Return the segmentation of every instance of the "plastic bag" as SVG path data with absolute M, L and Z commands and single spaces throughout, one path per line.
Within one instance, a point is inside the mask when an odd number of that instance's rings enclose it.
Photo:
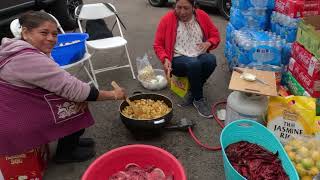
M 152 81 L 150 80 L 155 79 L 155 74 L 153 69 L 149 61 L 148 55 L 146 54 L 142 57 L 138 57 L 136 60 L 136 62 L 138 73 L 139 78 L 143 81 Z
M 187 77 L 179 77 L 172 75 L 170 84 L 170 87 L 172 91 L 173 92 L 178 95 L 178 96 L 183 98 L 187 93 L 190 87 L 190 85 Z
M 285 149 L 289 157 L 293 163 L 301 179 L 311 179 L 320 172 L 320 139 L 315 137 L 309 136 L 304 136 L 296 137 L 292 136 L 285 145 Z
M 315 129 L 314 125 L 316 117 L 316 106 L 315 99 L 310 97 L 298 96 L 290 96 L 286 97 L 270 97 L 269 102 L 268 111 L 267 126 L 279 139 L 282 143 L 287 142 L 291 135 L 298 136 L 307 135 L 311 135 L 315 133 Z
M 28 180 L 35 179 L 39 179 L 39 180 L 43 178 L 44 171 L 46 170 L 48 164 L 49 154 L 49 149 L 48 145 L 42 145 L 42 146 L 35 148 L 34 148 L 23 153 L 10 156 L 8 156 L 4 155 L 0 156 L 0 180 L 1 180 L 2 176 L 3 175 L 5 179 L 26 179 L 21 177 L 27 177 Z M 1 176 L 1 172 L 2 170 L 2 174 Z

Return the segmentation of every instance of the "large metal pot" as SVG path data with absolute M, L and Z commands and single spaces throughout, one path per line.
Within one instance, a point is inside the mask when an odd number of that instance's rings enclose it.
M 120 111 L 120 116 L 122 121 L 129 130 L 134 133 L 140 133 L 138 134 L 149 133 L 156 133 L 160 132 L 165 125 L 171 120 L 173 115 L 172 104 L 171 100 L 167 97 L 163 95 L 152 93 L 139 93 L 141 94 L 136 94 L 130 97 L 129 96 L 130 101 L 138 100 L 143 99 L 162 100 L 171 110 L 170 112 L 163 116 L 155 119 L 147 120 L 143 120 L 126 117 L 122 112 L 122 111 L 125 107 L 130 105 L 125 100 L 121 103 L 119 111 Z

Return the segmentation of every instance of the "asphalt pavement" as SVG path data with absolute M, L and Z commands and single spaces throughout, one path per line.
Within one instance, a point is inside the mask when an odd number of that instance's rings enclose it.
M 94 102 L 90 103 L 90 110 L 96 122 L 93 126 L 87 129 L 84 136 L 94 138 L 96 142 L 96 148 L 97 154 L 95 158 L 87 162 L 58 165 L 50 162 L 48 168 L 45 173 L 44 180 L 73 180 L 80 179 L 82 175 L 89 165 L 98 157 L 111 149 L 130 144 L 147 144 L 160 147 L 172 153 L 182 164 L 190 180 L 217 180 L 224 179 L 224 171 L 221 151 L 215 152 L 206 150 L 198 146 L 191 138 L 187 132 L 173 131 L 165 132 L 162 136 L 147 140 L 138 140 L 133 137 L 121 121 L 119 115 L 119 109 L 120 101 L 108 101 L 104 102 Z M 152 45 L 156 28 L 161 16 L 163 16 L 171 7 L 158 8 L 150 6 L 146 0 L 115 0 L 102 2 L 112 2 L 117 9 L 121 18 L 128 28 L 124 33 L 127 40 L 130 54 L 136 73 L 136 58 L 143 56 L 146 52 L 151 58 L 151 63 L 154 68 L 162 68 L 161 64 L 157 59 L 153 52 Z M 218 101 L 225 99 L 230 92 L 228 89 L 230 74 L 227 69 L 226 60 L 223 54 L 225 38 L 225 29 L 227 22 L 219 13 L 217 9 L 211 8 L 204 8 L 208 13 L 220 32 L 222 40 L 218 48 L 211 52 L 216 55 L 218 66 L 206 84 L 204 92 L 205 96 L 208 100 L 212 104 Z M 201 118 L 193 107 L 180 108 L 176 104 L 180 99 L 167 88 L 156 92 L 171 98 L 174 104 L 173 111 L 174 115 L 172 121 L 174 122 L 184 117 L 191 119 L 196 123 L 194 131 L 201 141 L 209 145 L 219 145 L 219 138 L 221 129 L 213 119 Z M 132 79 L 129 68 L 106 72 L 96 75 L 101 89 L 112 89 L 110 84 L 113 80 L 125 88 L 129 95 L 136 91 L 150 92 L 142 87 L 137 80 Z M 100 67 L 111 66 L 117 63 L 123 64 L 127 63 L 123 50 L 113 50 L 98 53 L 93 62 L 95 67 Z M 78 74 L 79 78 L 86 80 L 86 78 L 82 72 L 75 68 L 70 72 Z M 102 1 L 84 0 L 85 3 L 101 2 Z

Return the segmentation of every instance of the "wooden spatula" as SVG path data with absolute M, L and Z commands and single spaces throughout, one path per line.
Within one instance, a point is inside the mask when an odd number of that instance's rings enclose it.
M 132 102 L 130 100 L 127 96 L 126 99 L 126 100 L 129 105 L 133 110 L 134 113 L 136 117 L 138 117 L 144 112 Z M 111 84 L 115 89 L 120 88 L 118 84 L 114 81 L 112 81 Z

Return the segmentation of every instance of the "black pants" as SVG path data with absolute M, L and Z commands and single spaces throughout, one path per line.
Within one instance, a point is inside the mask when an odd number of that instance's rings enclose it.
M 70 155 L 72 152 L 77 146 L 79 142 L 80 136 L 84 135 L 85 129 L 82 129 L 72 134 L 59 139 L 58 142 L 56 153 L 58 155 Z
M 172 73 L 177 76 L 180 77 L 187 76 L 188 79 L 190 84 L 190 89 L 191 93 L 195 100 L 199 100 L 199 99 L 203 98 L 203 85 L 213 72 L 215 69 L 217 65 L 216 64 L 216 58 L 213 54 L 205 53 L 206 54 L 202 54 L 197 57 L 190 57 L 184 56 L 174 57 L 172 63 Z

